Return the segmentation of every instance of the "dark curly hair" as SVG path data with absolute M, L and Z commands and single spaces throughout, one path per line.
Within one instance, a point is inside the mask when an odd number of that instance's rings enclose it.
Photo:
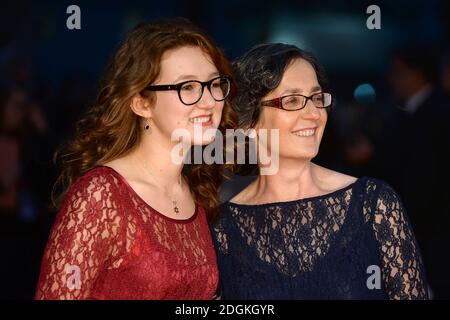
M 260 103 L 262 98 L 278 87 L 287 68 L 291 62 L 297 59 L 303 59 L 309 62 L 315 70 L 319 84 L 324 89 L 329 85 L 323 68 L 313 55 L 301 49 L 294 45 L 279 43 L 270 43 L 255 46 L 242 56 L 235 60 L 233 64 L 235 81 L 238 87 L 238 92 L 234 100 L 234 104 L 239 118 L 239 127 L 245 129 L 251 128 L 257 123 L 260 113 Z

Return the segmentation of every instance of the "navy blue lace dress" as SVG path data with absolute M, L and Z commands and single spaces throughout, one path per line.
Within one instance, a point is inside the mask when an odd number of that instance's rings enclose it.
M 427 286 L 419 248 L 399 197 L 387 183 L 373 178 L 362 177 L 347 187 L 325 195 L 291 201 L 257 205 L 245 205 L 226 202 L 221 206 L 221 219 L 211 227 L 217 254 L 220 278 L 220 293 L 223 299 L 428 299 Z

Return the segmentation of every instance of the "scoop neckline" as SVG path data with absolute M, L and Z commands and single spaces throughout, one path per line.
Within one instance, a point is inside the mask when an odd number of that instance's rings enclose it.
M 196 218 L 198 214 L 199 208 L 196 202 L 194 200 L 195 206 L 194 212 L 189 218 L 185 219 L 177 219 L 167 216 L 154 208 L 141 197 L 131 186 L 125 178 L 124 176 L 123 176 L 117 171 L 111 167 L 104 165 L 99 165 L 98 168 L 104 168 L 108 169 L 114 173 L 126 186 L 146 207 L 159 216 L 165 219 L 176 223 L 183 224 L 188 223 L 192 221 Z
M 341 188 L 331 192 L 321 195 L 303 198 L 286 201 L 280 201 L 267 203 L 257 204 L 241 204 L 229 201 L 224 202 L 224 204 L 228 204 L 233 206 L 248 207 L 264 207 L 280 205 L 287 205 L 296 203 L 300 203 L 318 200 L 336 195 L 337 194 L 341 193 L 353 188 L 358 183 L 366 176 L 361 176 L 363 177 L 358 177 L 355 181 Z

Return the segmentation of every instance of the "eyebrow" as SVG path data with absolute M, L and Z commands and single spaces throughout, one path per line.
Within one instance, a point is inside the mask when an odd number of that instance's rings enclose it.
M 173 83 L 177 83 L 182 81 L 185 80 L 196 80 L 199 78 L 195 75 L 181 75 L 173 81 Z M 211 78 L 215 76 L 219 76 L 221 74 L 218 72 L 214 72 L 209 75 L 209 78 Z
M 299 93 L 299 94 L 303 93 L 303 90 L 299 88 L 289 88 L 281 93 L 282 96 L 286 94 L 295 94 Z M 316 93 L 317 92 L 322 91 L 322 88 L 320 86 L 316 86 L 312 88 L 311 88 L 310 92 L 312 93 Z

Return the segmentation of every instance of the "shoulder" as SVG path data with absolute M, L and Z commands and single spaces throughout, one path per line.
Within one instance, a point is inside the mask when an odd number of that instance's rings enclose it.
M 80 190 L 94 188 L 96 187 L 104 190 L 108 188 L 113 185 L 118 185 L 122 182 L 120 177 L 116 171 L 109 167 L 103 166 L 98 166 L 91 169 L 75 180 L 71 185 L 71 189 L 75 189 Z
M 68 190 L 56 216 L 53 228 L 53 234 L 60 234 L 64 233 L 68 238 L 70 234 L 76 234 L 81 232 L 91 235 L 97 239 L 99 237 L 103 240 L 120 235 L 121 239 L 124 237 L 127 224 L 127 220 L 120 199 L 122 199 L 120 192 L 116 186 L 118 179 L 108 168 L 100 167 L 95 167 L 84 174 L 73 183 Z M 86 233 L 86 230 L 95 230 L 99 232 L 90 232 Z
M 51 238 L 51 243 L 58 243 L 62 241 L 63 245 L 70 246 L 72 254 L 78 250 L 88 250 L 89 253 L 104 253 L 108 251 L 107 247 L 111 244 L 119 249 L 115 254 L 121 251 L 126 240 L 128 226 L 129 220 L 125 214 L 126 213 L 119 201 L 119 196 L 115 190 L 115 185 L 118 181 L 114 173 L 103 167 L 95 167 L 85 173 L 74 182 L 69 189 L 56 216 L 55 221 L 52 227 Z
M 244 203 L 248 202 L 251 198 L 250 194 L 251 194 L 252 187 L 250 186 L 248 186 L 232 198 L 226 202 L 221 205 L 221 211 L 226 210 L 229 208 L 230 202 L 235 203 Z
M 233 203 L 241 203 L 245 204 L 246 203 L 251 202 L 253 196 L 255 192 L 256 186 L 256 179 L 253 179 L 253 181 L 249 183 L 238 193 L 230 199 L 224 203 L 222 204 L 221 209 L 226 210 L 229 208 L 230 202 Z
M 376 200 L 382 200 L 388 198 L 399 200 L 400 198 L 395 189 L 387 182 L 381 179 L 376 178 L 372 177 L 364 177 L 363 190 L 366 196 L 373 198 Z
M 317 179 L 324 189 L 328 189 L 331 191 L 338 190 L 347 186 L 357 181 L 359 178 L 349 175 L 333 170 L 314 164 L 313 165 L 314 174 Z
M 323 185 L 331 189 L 339 190 L 341 188 L 345 188 L 345 186 L 354 185 L 353 192 L 354 190 L 356 196 L 360 197 L 365 203 L 366 208 L 370 207 L 385 210 L 387 205 L 391 206 L 402 207 L 402 205 L 400 197 L 394 188 L 387 182 L 378 178 L 363 176 L 358 178 L 335 171 L 321 167 L 319 167 L 319 174 L 318 176 Z
M 70 186 L 64 200 L 62 206 L 67 206 L 78 207 L 88 205 L 94 205 L 99 209 L 114 206 L 118 199 L 123 198 L 120 193 L 124 190 L 123 182 L 118 174 L 111 168 L 103 166 L 99 166 L 91 169 L 75 180 Z
M 408 218 L 403 205 L 401 198 L 395 189 L 387 182 L 383 180 L 370 177 L 366 177 L 364 185 L 362 190 L 364 202 L 363 206 L 363 210 L 367 220 L 372 220 L 374 225 L 379 225 L 385 222 L 391 224 L 394 220 L 397 223 L 401 223 L 407 220 Z

